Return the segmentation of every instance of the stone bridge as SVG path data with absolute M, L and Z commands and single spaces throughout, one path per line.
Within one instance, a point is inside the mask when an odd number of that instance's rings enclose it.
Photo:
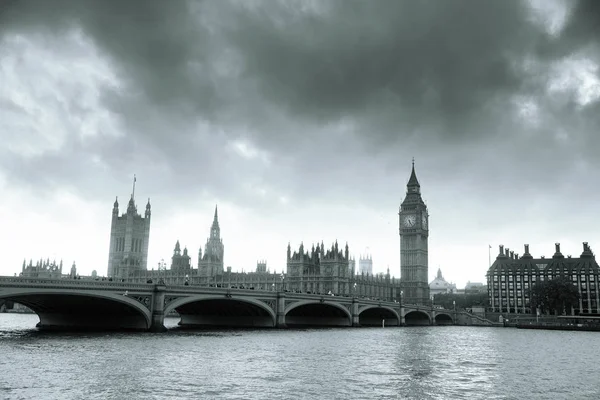
M 341 327 L 360 326 L 453 325 L 457 315 L 453 311 L 413 305 L 402 305 L 397 302 L 350 297 L 200 286 L 185 286 L 157 284 L 140 284 L 106 281 L 32 278 L 0 277 L 0 301 L 8 300 L 25 305 L 34 311 L 40 318 L 38 327 L 44 329 L 103 329 L 164 331 L 164 316 L 175 310 L 181 318 L 179 325 L 185 327 L 253 327 L 278 328 L 308 326 L 336 326 Z

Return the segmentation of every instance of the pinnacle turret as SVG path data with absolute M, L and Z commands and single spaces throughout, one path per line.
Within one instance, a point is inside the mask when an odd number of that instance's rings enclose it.
M 414 161 L 414 159 L 413 157 L 412 164 L 412 169 L 411 174 L 409 180 L 407 184 L 407 188 L 409 189 L 410 192 L 410 188 L 420 188 L 420 185 L 416 176 Z

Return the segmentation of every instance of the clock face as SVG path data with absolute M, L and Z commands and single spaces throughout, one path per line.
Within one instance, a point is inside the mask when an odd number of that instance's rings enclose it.
M 427 219 L 427 215 L 423 214 L 422 217 L 422 225 L 423 229 L 427 229 L 427 225 L 428 223 Z
M 410 227 L 414 227 L 416 223 L 416 216 L 414 215 L 406 215 L 403 220 L 403 222 L 404 226 L 410 228 Z

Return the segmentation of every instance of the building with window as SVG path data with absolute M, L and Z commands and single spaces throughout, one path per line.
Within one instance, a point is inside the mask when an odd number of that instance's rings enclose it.
M 443 276 L 440 268 L 438 268 L 437 276 L 433 281 L 429 283 L 430 295 L 433 298 L 437 294 L 452 293 L 456 293 L 456 284 L 449 282 L 447 282 Z
M 499 246 L 499 253 L 487 273 L 488 305 L 488 311 L 493 312 L 531 314 L 529 290 L 538 282 L 561 277 L 569 279 L 578 289 L 580 295 L 579 306 L 567 311 L 568 314 L 576 315 L 580 313 L 599 313 L 600 295 L 599 281 L 600 275 L 600 268 L 588 243 L 583 242 L 583 251 L 579 258 L 565 257 L 561 252 L 559 243 L 555 243 L 555 254 L 550 258 L 534 258 L 529 251 L 529 245 L 524 244 L 524 253 L 521 257 L 502 245 Z
M 119 216 L 119 206 L 118 199 L 115 200 L 113 207 L 111 223 L 110 243 L 107 276 L 113 278 L 126 279 L 133 275 L 140 274 L 147 270 L 147 264 L 151 213 L 150 198 L 146 205 L 144 218 L 139 214 L 135 201 L 135 178 L 134 178 L 132 194 L 129 200 L 126 213 Z
M 361 255 L 359 259 L 359 266 L 358 273 L 361 274 L 369 275 L 373 275 L 373 262 L 372 255 L 370 254 L 364 254 L 366 255 Z

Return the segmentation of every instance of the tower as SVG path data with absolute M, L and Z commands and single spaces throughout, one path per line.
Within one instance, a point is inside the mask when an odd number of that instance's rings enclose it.
M 372 255 L 368 254 L 364 255 L 361 255 L 359 259 L 359 274 L 362 274 L 373 275 L 373 264 Z
M 119 216 L 119 208 L 118 199 L 116 199 L 113 205 L 111 227 L 109 255 L 107 276 L 116 278 L 125 279 L 138 272 L 147 270 L 147 259 L 148 251 L 151 214 L 150 198 L 147 203 L 144 217 L 137 213 L 137 207 L 135 204 L 135 187 L 136 179 L 134 175 L 133 188 L 132 193 L 129 201 L 126 213 Z
M 218 220 L 218 210 L 216 205 L 213 222 L 210 231 L 210 235 L 205 245 L 204 254 L 200 248 L 199 252 L 198 267 L 200 277 L 210 277 L 224 273 L 224 248 L 222 240 L 220 236 L 220 228 Z
M 417 179 L 413 159 L 411 175 L 407 184 L 406 196 L 401 205 L 399 213 L 400 255 L 401 271 L 401 288 L 403 292 L 402 301 L 406 304 L 429 304 L 428 267 L 428 213 L 427 208 L 421 196 L 420 185 Z

